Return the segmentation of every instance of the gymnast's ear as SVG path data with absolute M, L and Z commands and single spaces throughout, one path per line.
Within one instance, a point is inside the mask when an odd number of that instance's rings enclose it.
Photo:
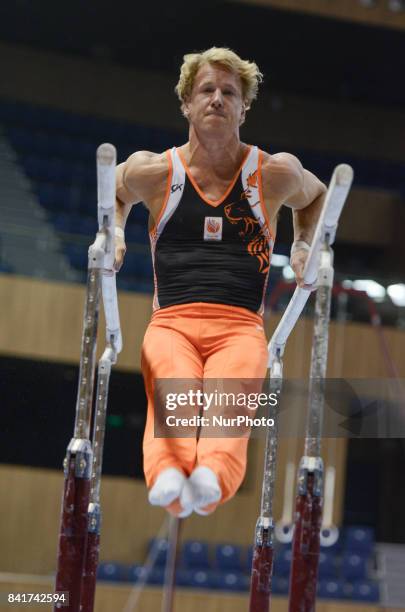
M 189 107 L 189 103 L 188 100 L 184 100 L 182 103 L 181 108 L 182 113 L 187 120 L 189 120 L 190 111 Z
M 243 102 L 242 104 L 242 108 L 241 113 L 239 125 L 242 125 L 245 121 L 246 117 L 246 113 L 249 108 L 249 107 L 246 102 Z

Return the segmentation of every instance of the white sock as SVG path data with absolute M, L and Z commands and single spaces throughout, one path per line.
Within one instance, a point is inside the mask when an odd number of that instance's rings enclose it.
M 168 505 L 180 496 L 183 487 L 187 480 L 184 474 L 175 468 L 167 468 L 160 473 L 153 486 L 149 491 L 148 498 L 151 505 L 162 506 L 164 507 Z
M 183 511 L 177 516 L 180 518 L 185 518 L 191 515 L 193 511 L 194 499 L 192 493 L 191 487 L 188 480 L 186 478 L 181 491 L 180 498 L 180 503 L 183 509 Z
M 220 500 L 222 495 L 221 489 L 216 474 L 209 468 L 204 466 L 200 466 L 193 471 L 188 480 L 188 487 L 183 488 L 180 500 L 181 505 L 186 508 L 192 507 L 198 514 L 207 514 L 200 509 Z
M 192 513 L 194 506 L 194 491 L 188 479 L 187 479 L 182 489 L 180 497 L 180 503 L 182 507 L 186 510 L 190 509 Z

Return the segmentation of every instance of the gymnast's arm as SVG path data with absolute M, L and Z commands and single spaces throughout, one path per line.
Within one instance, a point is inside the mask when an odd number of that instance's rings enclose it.
M 143 202 L 154 219 L 160 194 L 163 202 L 168 172 L 168 162 L 165 154 L 157 154 L 145 151 L 139 151 L 130 156 L 124 163 L 118 165 L 116 171 L 116 196 L 115 219 L 116 228 L 115 245 L 115 267 L 117 271 L 121 268 L 126 250 L 124 230 L 127 219 L 133 205 Z
M 265 192 L 266 183 L 271 191 L 272 201 L 276 203 L 276 210 L 283 204 L 291 208 L 293 212 L 294 242 L 301 241 L 311 244 L 327 191 L 326 187 L 314 174 L 303 168 L 299 160 L 294 156 L 287 153 L 279 153 L 268 158 L 266 169 L 266 160 L 263 164 L 263 188 Z M 294 271 L 298 285 L 303 286 L 303 273 L 308 251 L 304 248 L 295 248 L 292 253 L 291 260 L 291 266 Z

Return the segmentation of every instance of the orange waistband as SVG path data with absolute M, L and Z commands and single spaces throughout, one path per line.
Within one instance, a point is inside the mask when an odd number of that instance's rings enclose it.
M 205 318 L 232 317 L 255 322 L 259 324 L 263 324 L 263 320 L 260 315 L 242 307 L 223 304 L 200 302 L 195 302 L 191 303 L 175 305 L 155 310 L 152 315 L 152 320 L 163 317 L 167 315 L 173 316 L 177 315 L 195 318 Z

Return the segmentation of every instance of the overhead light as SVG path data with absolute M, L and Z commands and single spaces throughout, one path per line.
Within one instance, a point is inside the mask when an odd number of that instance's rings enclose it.
M 403 0 L 389 0 L 388 5 L 389 9 L 394 12 L 399 12 L 405 10 L 405 1 Z
M 295 274 L 291 267 L 292 266 L 287 265 L 283 267 L 282 274 L 285 280 L 292 280 L 295 278 Z
M 392 301 L 395 306 L 401 307 L 405 307 L 405 284 L 400 283 L 398 284 L 394 284 L 387 287 L 387 292 Z
M 347 280 L 343 280 L 341 284 L 344 289 L 351 289 L 353 285 L 353 281 L 346 279 Z
M 273 253 L 271 257 L 271 265 L 275 267 L 283 267 L 289 265 L 289 260 L 288 256 L 284 255 L 278 254 Z
M 353 289 L 366 292 L 368 296 L 376 302 L 383 301 L 386 295 L 386 289 L 381 285 L 375 281 L 370 279 L 365 279 L 363 280 L 355 280 L 352 285 Z

